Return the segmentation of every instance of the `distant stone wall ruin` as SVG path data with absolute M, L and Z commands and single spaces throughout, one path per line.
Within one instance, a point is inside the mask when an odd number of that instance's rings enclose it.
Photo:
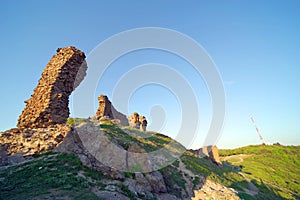
M 146 131 L 147 123 L 146 117 L 145 116 L 141 116 L 136 112 L 135 112 L 130 116 L 129 116 L 128 120 L 129 126 L 133 128 L 140 129 L 142 131 Z
M 139 114 L 136 112 L 135 112 L 130 116 L 128 118 L 129 126 L 133 128 L 139 129 L 140 127 Z
M 96 112 L 96 114 L 95 116 L 96 120 L 106 119 L 115 120 L 119 120 L 121 125 L 124 126 L 129 126 L 126 115 L 123 114 L 117 111 L 114 107 L 111 102 L 106 95 L 100 95 L 98 98 L 98 102 L 99 106 Z
M 85 78 L 87 67 L 85 59 L 85 54 L 81 51 L 71 46 L 57 49 L 57 53 L 50 60 L 42 74 L 42 76 L 38 83 L 38 85 L 35 89 L 33 94 L 29 100 L 25 101 L 26 106 L 18 120 L 17 128 L 43 128 L 51 126 L 49 125 L 61 124 L 65 123 L 69 115 L 69 97 L 72 92 L 80 83 Z
M 208 157 L 209 158 L 215 163 L 218 165 L 221 165 L 221 161 L 220 160 L 217 146 L 213 145 L 214 146 L 209 145 L 211 146 L 205 146 L 199 149 L 195 150 L 189 150 L 199 156 L 200 158 L 204 157 Z
M 139 117 L 140 125 L 140 130 L 142 131 L 146 131 L 147 123 L 146 117 L 145 116 L 141 116 Z

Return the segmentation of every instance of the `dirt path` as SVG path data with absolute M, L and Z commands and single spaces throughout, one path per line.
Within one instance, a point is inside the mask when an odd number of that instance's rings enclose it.
M 245 158 L 252 156 L 253 155 L 240 154 L 239 155 L 235 155 L 227 156 L 222 158 L 223 161 L 226 161 L 234 165 L 238 165 L 243 162 Z M 243 188 L 244 192 L 252 196 L 254 196 L 258 194 L 259 190 L 242 172 L 239 172 L 239 176 L 240 174 L 245 180 L 248 184 L 248 188 Z
M 223 157 L 221 159 L 222 161 L 226 161 L 230 162 L 235 165 L 239 164 L 244 161 L 245 158 L 252 156 L 253 155 L 240 154 L 238 155 L 234 155 Z

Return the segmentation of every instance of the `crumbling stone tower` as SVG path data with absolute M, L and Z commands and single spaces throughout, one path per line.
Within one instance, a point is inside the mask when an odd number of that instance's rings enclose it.
M 113 113 L 112 115 L 111 105 L 112 107 L 111 103 L 106 95 L 101 95 L 98 97 L 98 101 L 99 107 L 97 111 L 96 110 L 96 114 L 95 116 L 97 120 L 99 120 L 103 117 L 106 117 L 110 119 L 113 119 Z
M 126 115 L 122 114 L 122 113 L 117 111 L 114 107 L 111 102 L 108 98 L 107 96 L 102 94 L 98 97 L 98 101 L 99 107 L 96 112 L 95 118 L 98 120 L 107 119 L 111 119 L 109 120 L 115 119 L 120 120 L 120 124 L 123 126 L 129 126 Z
M 145 116 L 139 116 L 140 128 L 140 130 L 145 132 L 146 130 L 147 125 L 147 121 Z
M 136 112 L 135 112 L 130 116 L 129 116 L 128 120 L 129 126 L 134 128 L 139 129 L 140 127 L 139 114 Z
M 57 124 L 64 124 L 69 116 L 69 97 L 72 92 L 80 83 L 85 78 L 87 67 L 85 59 L 85 54 L 81 51 L 71 46 L 57 49 L 57 53 L 50 60 L 42 74 L 42 76 L 38 83 L 38 85 L 35 89 L 29 100 L 25 101 L 26 106 L 22 113 L 19 117 L 17 126 L 20 128 L 43 128 Z
M 128 118 L 128 122 L 130 127 L 134 128 L 139 129 L 142 131 L 146 131 L 147 123 L 146 117 L 145 116 L 141 116 L 136 112 L 135 112 L 130 116 Z

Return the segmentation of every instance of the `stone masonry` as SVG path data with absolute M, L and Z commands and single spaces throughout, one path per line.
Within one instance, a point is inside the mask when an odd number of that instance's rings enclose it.
M 96 112 L 95 118 L 98 120 L 104 119 L 108 119 L 112 120 L 115 119 L 120 120 L 120 124 L 123 126 L 129 126 L 126 115 L 123 114 L 117 111 L 114 107 L 111 102 L 106 95 L 100 95 L 98 98 L 98 102 L 99 106 L 98 110 Z
M 129 126 L 133 128 L 139 129 L 140 127 L 139 114 L 136 112 L 135 112 L 130 116 L 128 118 Z
M 147 121 L 145 116 L 139 116 L 140 126 L 140 130 L 145 132 L 146 130 L 147 125 Z
M 135 112 L 130 116 L 128 118 L 128 122 L 130 127 L 134 128 L 139 129 L 142 131 L 146 131 L 147 123 L 146 117 L 145 116 L 141 116 L 136 112 Z
M 195 150 L 189 150 L 194 153 L 201 158 L 203 157 L 207 157 L 211 159 L 212 161 L 213 162 L 218 165 L 222 165 L 222 164 L 219 157 L 218 150 L 217 146 L 213 145 L 209 145 L 211 146 L 205 146 L 199 149 Z
M 25 101 L 26 106 L 18 120 L 17 128 L 44 128 L 52 125 L 65 123 L 69 115 L 69 110 L 68 106 L 69 102 L 69 97 L 73 90 L 78 86 L 85 76 L 87 67 L 85 60 L 85 54 L 81 51 L 71 46 L 57 49 L 57 53 L 50 60 L 42 74 L 42 76 L 38 83 L 38 85 L 35 89 L 29 100 Z
M 26 101 L 26 106 L 19 118 L 17 126 L 19 127 L 11 129 L 0 134 L 0 152 L 2 152 L 2 156 L 0 158 L 0 163 L 10 156 L 16 153 L 21 153 L 25 155 L 30 155 L 50 150 L 52 150 L 62 142 L 65 136 L 73 132 L 73 128 L 65 123 L 69 115 L 69 110 L 68 106 L 69 100 L 69 96 L 72 92 L 80 83 L 82 81 L 86 74 L 87 67 L 84 53 L 74 47 L 57 48 L 57 53 L 50 60 L 42 74 L 42 76 L 30 99 Z

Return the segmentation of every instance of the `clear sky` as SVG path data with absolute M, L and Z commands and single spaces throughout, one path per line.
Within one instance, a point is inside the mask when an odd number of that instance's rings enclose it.
M 84 51 L 87 55 L 100 43 L 109 37 L 120 32 L 135 28 L 148 27 L 160 27 L 176 30 L 194 39 L 204 48 L 214 61 L 224 82 L 226 97 L 226 117 L 222 133 L 217 145 L 222 148 L 231 148 L 260 142 L 256 132 L 251 123 L 249 115 L 253 115 L 266 142 L 299 145 L 300 139 L 300 23 L 300 1 L 231 1 L 176 1 L 172 0 L 156 1 L 71 1 L 64 0 L 36 1 L 29 0 L 24 1 L 1 1 L 0 12 L 0 47 L 1 65 L 0 92 L 1 96 L 0 111 L 0 132 L 16 126 L 17 119 L 25 105 L 23 101 L 30 97 L 45 66 L 57 48 L 72 45 Z M 204 81 L 189 69 L 184 60 L 165 52 L 146 50 L 128 54 L 113 63 L 97 87 L 97 94 L 106 93 L 110 98 L 116 81 L 127 71 L 145 63 L 161 63 L 172 67 L 189 80 L 199 103 L 200 119 L 199 135 L 192 145 L 193 149 L 201 146 L 201 136 L 207 131 L 211 117 L 211 106 L 210 97 Z M 162 132 L 173 137 L 173 133 L 178 126 L 180 119 L 180 109 L 174 96 L 159 85 L 150 85 L 136 90 L 129 103 L 129 113 L 137 111 L 150 118 L 150 111 L 152 106 L 159 105 L 164 106 L 166 118 L 166 126 Z

